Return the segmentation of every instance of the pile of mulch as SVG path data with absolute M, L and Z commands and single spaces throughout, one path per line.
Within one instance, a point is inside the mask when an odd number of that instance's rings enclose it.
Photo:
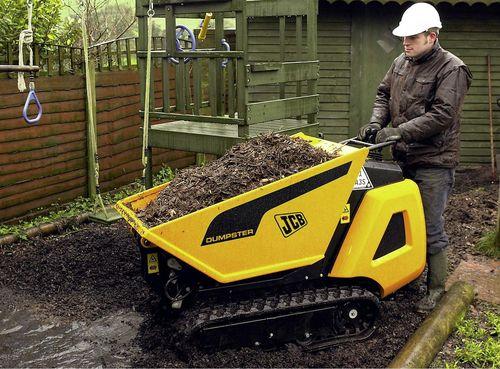
M 268 133 L 246 141 L 231 148 L 224 156 L 201 167 L 192 167 L 179 171 L 174 179 L 160 193 L 157 198 L 138 214 L 139 218 L 150 227 L 158 225 L 249 191 L 329 160 L 336 156 L 323 150 L 312 146 L 304 140 L 299 138 L 292 138 L 284 134 Z

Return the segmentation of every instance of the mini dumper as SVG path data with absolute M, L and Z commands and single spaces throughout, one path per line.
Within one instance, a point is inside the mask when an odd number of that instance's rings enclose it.
M 389 295 L 418 277 L 425 267 L 426 244 L 424 214 L 418 187 L 413 181 L 404 178 L 398 164 L 371 158 L 379 148 L 391 143 L 374 145 L 353 140 L 336 143 L 298 133 L 294 136 L 307 140 L 311 145 L 339 153 L 338 157 L 279 180 L 168 222 L 149 228 L 140 220 L 136 213 L 147 206 L 168 183 L 150 189 L 117 202 L 116 208 L 130 225 L 140 251 L 143 274 L 146 280 L 161 296 L 170 310 L 179 312 L 174 321 L 175 334 L 180 342 L 195 341 L 203 347 L 252 346 L 273 347 L 291 341 L 308 350 L 316 350 L 344 342 L 368 338 L 374 331 L 380 311 L 380 299 Z

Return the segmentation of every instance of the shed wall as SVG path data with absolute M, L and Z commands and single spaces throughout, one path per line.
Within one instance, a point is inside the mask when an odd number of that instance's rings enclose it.
M 439 9 L 442 14 L 444 28 L 440 37 L 442 46 L 462 59 L 471 69 L 474 78 L 465 102 L 462 114 L 461 143 L 461 155 L 463 163 L 484 163 L 490 161 L 490 139 L 487 56 L 490 55 L 491 65 L 492 115 L 493 115 L 494 141 L 497 153 L 500 147 L 500 107 L 496 102 L 500 97 L 500 5 L 496 7 L 475 6 L 471 7 L 462 7 L 440 6 Z
M 321 132 L 325 133 L 330 139 L 339 140 L 347 137 L 349 122 L 349 110 L 351 54 L 351 16 L 346 6 L 336 7 L 335 13 L 320 12 L 318 16 L 318 58 L 320 62 L 320 78 L 318 84 L 318 92 L 320 96 L 320 110 L 318 117 Z M 249 58 L 250 62 L 269 61 L 280 62 L 279 22 L 277 18 L 253 19 L 249 24 Z M 286 34 L 284 61 L 304 60 L 307 51 L 306 22 L 305 19 L 302 26 L 303 32 L 302 47 L 299 55 L 297 51 L 296 26 L 294 16 L 287 19 L 285 28 Z M 255 87 L 250 94 L 250 101 L 279 99 L 279 85 L 268 85 Z M 296 83 L 286 85 L 286 97 L 296 96 Z M 302 94 L 306 94 L 305 82 L 303 83 Z
M 320 0 L 318 19 L 318 57 L 320 61 L 320 79 L 318 85 L 320 97 L 320 111 L 318 116 L 321 131 L 327 139 L 337 141 L 356 135 L 358 128 L 369 120 L 377 86 L 392 62 L 401 53 L 401 42 L 390 33 L 398 23 L 405 7 L 393 2 L 383 5 L 378 2 L 345 4 L 339 1 L 332 4 Z M 474 79 L 464 105 L 462 116 L 461 155 L 463 164 L 490 162 L 490 142 L 487 55 L 491 57 L 491 69 L 492 107 L 494 131 L 494 142 L 497 152 L 500 145 L 500 107 L 496 102 L 500 97 L 500 4 L 471 6 L 463 4 L 456 5 L 440 4 L 438 8 L 444 25 L 440 38 L 442 46 L 460 57 L 471 69 Z M 252 21 L 249 26 L 250 61 L 279 61 L 279 41 L 278 18 Z M 297 59 L 294 17 L 286 22 L 286 39 L 285 60 Z M 252 100 L 279 98 L 279 87 L 270 85 L 256 88 L 250 96 Z M 287 98 L 296 95 L 295 84 L 286 87 Z M 304 31 L 303 50 L 307 50 Z
M 500 107 L 496 102 L 500 95 L 500 4 L 488 6 L 478 5 L 470 6 L 463 4 L 454 6 L 443 4 L 438 6 L 444 28 L 439 36 L 442 47 L 450 51 L 462 59 L 470 68 L 474 77 L 471 87 L 465 101 L 462 114 L 461 143 L 461 164 L 486 163 L 490 162 L 490 133 L 487 66 L 487 55 L 491 56 L 491 73 L 493 140 L 497 153 L 500 146 Z M 393 60 L 401 51 L 401 42 L 391 35 L 391 30 L 398 24 L 400 17 L 406 6 L 401 6 L 394 3 L 383 5 L 378 3 L 358 4 L 348 5 L 352 20 L 351 27 L 351 83 L 349 136 L 355 135 L 360 125 L 368 122 L 376 89 Z M 330 9 L 323 8 L 324 12 L 335 14 L 339 4 L 335 2 Z M 340 127 L 342 123 L 331 122 Z

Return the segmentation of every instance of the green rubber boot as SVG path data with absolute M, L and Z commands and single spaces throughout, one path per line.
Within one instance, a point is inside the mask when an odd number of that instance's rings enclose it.
M 447 256 L 444 250 L 432 255 L 428 255 L 427 294 L 416 304 L 417 311 L 424 313 L 433 310 L 438 302 L 444 294 L 445 290 L 445 285 L 447 274 Z

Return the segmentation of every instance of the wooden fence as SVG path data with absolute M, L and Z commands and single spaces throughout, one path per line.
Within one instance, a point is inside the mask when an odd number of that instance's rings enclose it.
M 37 94 L 43 105 L 43 118 L 37 126 L 28 126 L 20 116 L 27 95 L 17 92 L 17 82 L 14 78 L 1 80 L 0 99 L 0 220 L 10 219 L 40 207 L 71 200 L 87 194 L 87 157 L 85 76 L 80 74 L 60 76 L 42 76 L 36 80 Z M 141 176 L 142 169 L 141 158 L 142 137 L 141 132 L 139 78 L 136 71 L 114 70 L 96 74 L 96 96 L 98 143 L 98 152 L 100 159 L 100 179 L 102 191 L 106 191 L 130 183 Z M 175 169 L 195 163 L 195 154 L 178 151 L 155 150 L 154 164 L 157 171 L 164 162 Z M 159 105 L 162 101 L 161 84 L 161 69 L 155 71 L 155 96 Z M 170 97 L 175 100 L 175 94 L 172 88 Z
M 0 188 L 0 221 L 19 216 L 37 208 L 87 195 L 88 179 L 86 96 L 83 62 L 83 51 L 79 48 L 60 45 L 47 45 L 33 44 L 34 63 L 41 67 L 36 79 L 36 90 L 43 107 L 43 117 L 37 126 L 29 126 L 22 120 L 22 111 L 27 93 L 17 92 L 17 74 L 0 73 Z M 106 191 L 130 183 L 142 175 L 142 137 L 140 111 L 140 84 L 137 70 L 137 47 L 135 38 L 122 38 L 90 47 L 91 58 L 95 60 L 96 82 L 95 86 L 99 161 L 101 190 Z M 170 150 L 154 149 L 154 167 L 157 171 L 163 163 L 174 168 L 184 167 L 195 163 L 195 154 Z M 17 64 L 17 44 L 0 44 L 0 64 Z M 152 64 L 155 68 L 155 92 L 156 106 L 161 106 L 165 100 L 162 94 L 162 70 L 159 60 Z M 174 68 L 169 68 L 169 101 L 176 102 Z M 153 37 L 153 49 L 165 49 L 165 41 L 163 37 Z M 234 44 L 234 33 L 229 36 L 229 42 Z M 214 43 L 206 42 L 202 47 L 211 47 Z
M 40 71 L 37 76 L 51 76 L 84 73 L 83 52 L 82 48 L 70 46 L 53 44 L 43 44 L 33 43 L 34 64 L 40 67 Z M 100 72 L 106 71 L 127 70 L 133 70 L 137 69 L 137 38 L 133 37 L 127 37 L 92 45 L 89 49 L 91 56 L 96 62 L 96 70 Z M 18 64 L 18 47 L 17 43 L 0 42 L 0 64 Z M 165 38 L 161 36 L 152 37 L 152 46 L 153 50 L 165 50 Z M 208 33 L 207 39 L 201 46 L 205 48 L 210 48 L 214 46 L 213 41 L 213 28 Z M 234 49 L 235 37 L 235 33 L 227 30 L 225 37 Z M 25 49 L 24 58 L 25 63 L 30 59 Z M 160 67 L 160 60 L 153 59 L 156 67 Z M 7 78 L 10 76 L 5 73 L 0 73 L 0 78 Z
M 84 73 L 83 52 L 83 48 L 62 45 L 48 44 L 40 44 L 34 43 L 33 48 L 34 64 L 40 67 L 39 76 L 48 76 Z M 91 55 L 96 61 L 96 67 L 97 71 L 112 70 L 137 69 L 137 55 L 136 38 L 132 37 L 128 37 L 94 45 L 89 48 Z M 18 64 L 18 47 L 16 43 L 0 43 L 0 64 Z M 154 37 L 154 43 L 155 47 L 160 47 L 164 42 L 163 37 Z M 24 59 L 25 63 L 29 60 L 26 49 Z

